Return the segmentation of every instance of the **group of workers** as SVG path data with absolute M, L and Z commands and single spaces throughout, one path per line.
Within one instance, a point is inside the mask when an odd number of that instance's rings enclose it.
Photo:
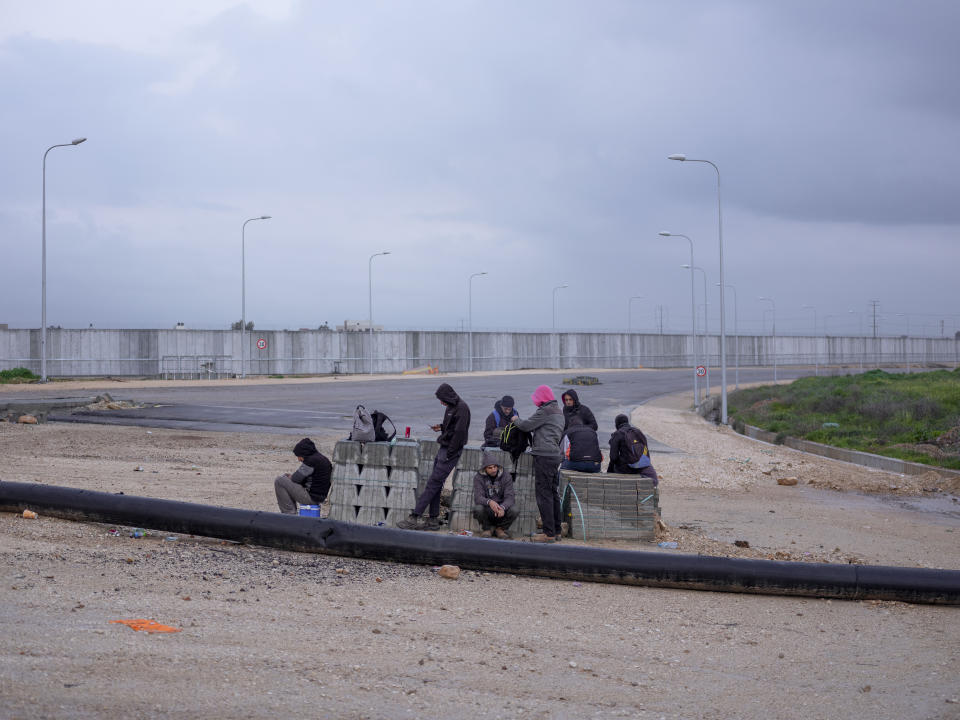
M 593 473 L 601 471 L 603 459 L 597 434 L 598 424 L 592 411 L 580 402 L 577 392 L 569 389 L 561 395 L 562 408 L 548 385 L 539 385 L 530 396 L 537 410 L 528 418 L 520 419 L 512 396 L 506 395 L 496 402 L 485 422 L 482 464 L 474 478 L 474 514 L 481 528 L 481 537 L 510 538 L 509 528 L 517 516 L 513 471 L 501 465 L 500 455 L 489 451 L 500 447 L 502 432 L 509 427 L 528 435 L 533 463 L 535 495 L 543 530 L 530 538 L 535 543 L 557 543 L 561 536 L 561 498 L 559 494 L 559 469 Z M 412 530 L 440 530 L 440 501 L 444 482 L 456 465 L 467 442 L 471 417 L 470 408 L 448 383 L 442 383 L 434 393 L 444 407 L 444 418 L 431 428 L 438 433 L 439 446 L 431 473 L 409 516 L 398 523 L 398 528 Z M 332 465 L 310 440 L 305 438 L 296 444 L 294 452 L 301 464 L 294 473 L 275 478 L 275 489 L 280 512 L 296 515 L 298 504 L 321 504 L 329 493 Z M 640 430 L 630 425 L 628 416 L 621 414 L 615 417 L 615 431 L 610 438 L 607 472 L 644 475 L 657 483 L 657 475 L 650 461 L 646 438 Z

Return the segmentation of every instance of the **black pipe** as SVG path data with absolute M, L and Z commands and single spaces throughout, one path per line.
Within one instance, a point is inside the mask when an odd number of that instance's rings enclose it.
M 0 482 L 0 510 L 18 512 L 28 508 L 44 515 L 70 519 L 110 523 L 219 538 L 301 552 L 313 552 L 368 559 L 428 565 L 453 564 L 470 569 L 614 583 L 718 591 L 856 599 L 896 600 L 915 603 L 960 605 L 960 571 L 877 566 L 804 563 L 656 553 L 575 546 L 493 541 L 447 534 L 406 531 L 266 512 L 235 509 L 29 483 Z

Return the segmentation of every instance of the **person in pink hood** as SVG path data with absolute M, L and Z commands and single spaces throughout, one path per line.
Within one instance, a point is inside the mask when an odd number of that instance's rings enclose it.
M 547 385 L 540 385 L 530 396 L 537 409 L 528 419 L 515 421 L 517 428 L 523 431 L 532 433 L 531 453 L 533 457 L 536 499 L 542 520 L 543 532 L 531 538 L 535 542 L 554 542 L 560 540 L 561 524 L 561 504 L 559 494 L 559 478 L 558 469 L 563 457 L 560 446 L 564 425 L 564 417 L 552 390 Z

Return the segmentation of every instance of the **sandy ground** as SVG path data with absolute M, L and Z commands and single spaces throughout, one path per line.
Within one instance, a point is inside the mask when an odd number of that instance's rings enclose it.
M 0 718 L 70 717 L 378 717 L 901 718 L 960 718 L 960 609 L 881 602 L 849 602 L 640 588 L 466 572 L 456 582 L 439 578 L 433 569 L 282 552 L 162 533 L 132 539 L 129 529 L 43 518 L 29 520 L 2 512 L 0 526 Z M 928 491 L 935 478 L 916 481 L 759 443 L 710 425 L 683 409 L 689 398 L 671 397 L 638 408 L 633 417 L 644 430 L 681 452 L 654 456 L 662 482 L 664 538 L 678 540 L 679 550 L 618 544 L 644 550 L 960 569 L 960 515 L 952 497 Z M 294 467 L 289 436 L 168 431 L 129 427 L 0 424 L 0 480 L 32 481 L 255 509 L 275 508 L 271 478 Z M 174 634 L 145 634 L 110 621 L 144 617 L 181 629 Z M 779 477 L 797 477 L 797 486 L 778 486 Z M 329 450 L 335 438 L 315 438 Z

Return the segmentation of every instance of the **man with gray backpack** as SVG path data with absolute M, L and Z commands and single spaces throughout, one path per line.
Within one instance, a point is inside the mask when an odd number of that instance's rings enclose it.
M 610 437 L 610 456 L 607 473 L 638 474 L 652 479 L 655 486 L 658 482 L 658 476 L 651 462 L 647 440 L 644 434 L 637 428 L 630 425 L 628 416 L 620 414 L 615 417 L 616 430 Z

